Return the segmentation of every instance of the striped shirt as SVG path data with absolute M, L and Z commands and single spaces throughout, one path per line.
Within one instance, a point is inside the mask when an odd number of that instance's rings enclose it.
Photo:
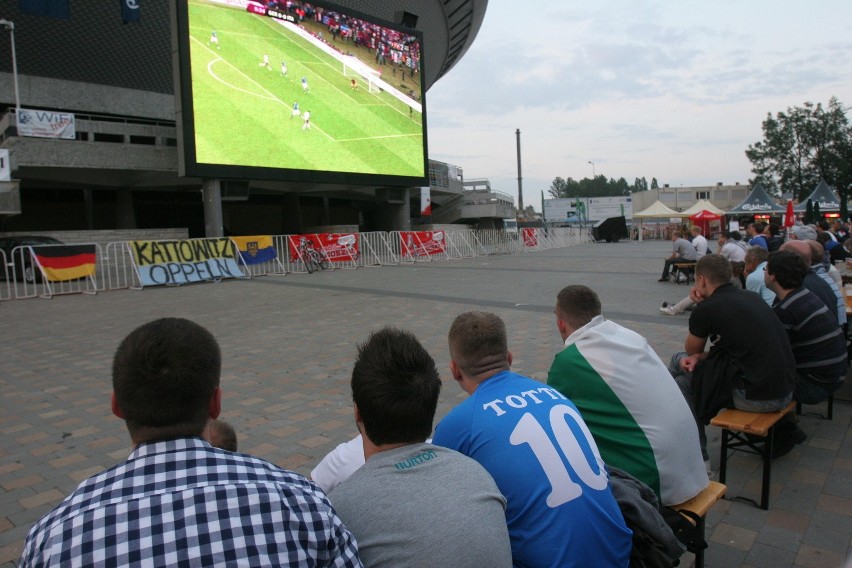
M 196 437 L 140 444 L 124 462 L 86 480 L 76 490 L 29 531 L 19 566 L 213 566 L 230 565 L 253 566 L 310 566 L 361 567 L 355 539 L 344 526 L 322 491 L 304 477 L 248 455 L 218 450 Z
M 788 334 L 796 363 L 797 372 L 819 382 L 834 383 L 845 377 L 847 362 L 847 350 L 844 336 L 833 315 L 817 296 L 805 288 L 801 287 L 789 293 L 783 300 L 776 299 L 773 308 L 781 321 Z

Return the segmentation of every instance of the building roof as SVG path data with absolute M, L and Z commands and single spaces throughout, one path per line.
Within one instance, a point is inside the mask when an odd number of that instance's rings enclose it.
M 691 217 L 703 211 L 709 211 L 717 216 L 721 216 L 725 215 L 725 211 L 717 207 L 711 202 L 705 199 L 701 199 L 687 209 L 682 212 L 682 216 Z
M 632 217 L 635 218 L 666 217 L 670 218 L 673 217 L 681 217 L 684 215 L 670 208 L 657 199 L 652 205 L 637 213 L 633 213 Z

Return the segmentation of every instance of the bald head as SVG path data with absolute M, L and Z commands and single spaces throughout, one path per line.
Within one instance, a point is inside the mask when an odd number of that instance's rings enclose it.
M 795 253 L 801 257 L 810 267 L 811 263 L 811 247 L 803 240 L 791 240 L 782 244 L 779 250 L 791 252 Z
M 824 246 L 818 242 L 814 240 L 805 240 L 804 242 L 808 244 L 810 248 L 811 252 L 811 256 L 809 264 L 812 266 L 816 264 L 821 264 L 823 260 L 824 252 Z

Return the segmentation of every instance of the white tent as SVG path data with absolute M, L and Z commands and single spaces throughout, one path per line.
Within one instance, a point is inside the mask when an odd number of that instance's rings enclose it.
M 633 213 L 633 218 L 650 218 L 654 217 L 665 218 L 681 217 L 684 215 L 670 208 L 658 200 L 649 207 L 637 213 Z
M 725 211 L 717 207 L 708 200 L 702 199 L 695 203 L 695 204 L 678 215 L 685 217 L 691 217 L 704 210 L 709 211 L 719 216 L 723 216 L 727 213 Z
M 683 213 L 680 213 L 670 208 L 658 200 L 649 207 L 637 213 L 633 213 L 633 219 L 639 219 L 638 239 L 641 243 L 643 239 L 643 235 L 642 218 L 679 218 L 683 217 Z

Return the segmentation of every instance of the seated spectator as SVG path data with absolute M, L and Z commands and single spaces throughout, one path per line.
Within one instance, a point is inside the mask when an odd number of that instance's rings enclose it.
M 697 226 L 693 226 L 690 230 L 692 237 L 691 242 L 696 250 L 696 259 L 700 258 L 708 253 L 708 244 L 706 238 L 703 236 L 701 227 Z
M 833 222 L 832 231 L 837 239 L 841 243 L 847 239 L 849 233 L 844 221 L 837 219 Z
M 450 372 L 459 385 L 470 397 L 450 411 L 435 429 L 434 443 L 458 450 L 481 463 L 491 474 L 507 500 L 506 511 L 514 566 L 628 566 L 632 545 L 631 531 L 627 527 L 609 486 L 608 477 L 594 439 L 573 403 L 554 389 L 510 371 L 512 355 L 508 349 L 505 324 L 496 314 L 468 311 L 455 318 L 449 333 Z
M 665 260 L 663 272 L 659 282 L 668 282 L 672 264 L 681 263 L 694 263 L 697 259 L 697 253 L 695 248 L 690 241 L 683 238 L 683 233 L 676 231 L 672 233 L 673 251 L 671 255 Z
M 821 299 L 826 306 L 834 313 L 839 325 L 846 323 L 845 300 L 839 290 L 828 275 L 824 273 L 817 273 L 811 266 L 813 251 L 809 243 L 814 241 L 793 240 L 783 244 L 780 250 L 797 253 L 809 269 L 802 285 Z
M 847 365 L 847 350 L 845 338 L 833 315 L 815 295 L 802 286 L 807 270 L 800 257 L 792 252 L 780 251 L 770 255 L 765 275 L 766 285 L 774 291 L 777 297 L 773 309 L 788 333 L 796 364 L 796 380 L 794 390 L 794 399 L 801 403 L 814 404 L 824 400 L 841 386 L 845 377 Z
M 843 289 L 842 276 L 830 260 L 829 256 L 821 243 L 809 240 L 805 241 L 811 248 L 811 269 L 815 272 L 822 278 L 828 282 L 833 282 L 837 288 L 840 300 L 843 295 L 841 290 Z M 842 248 L 841 244 L 831 242 L 835 245 L 835 248 Z M 827 274 L 829 279 L 825 278 Z
M 362 435 L 358 435 L 352 439 L 337 446 L 324 457 L 311 472 L 309 477 L 327 493 L 329 493 L 365 463 Z
M 216 340 L 206 329 L 185 319 L 165 318 L 148 323 L 131 332 L 120 344 L 114 358 L 112 412 L 126 423 L 134 448 L 127 461 L 85 480 L 68 498 L 30 529 L 19 566 L 100 565 L 254 565 L 273 566 L 290 565 L 296 557 L 301 563 L 319 566 L 361 566 L 354 538 L 339 519 L 324 494 L 303 477 L 256 458 L 214 448 L 200 438 L 208 420 L 215 420 L 221 411 L 220 350 Z
M 587 286 L 573 285 L 564 288 L 558 293 L 555 312 L 557 327 L 566 347 L 557 354 L 549 372 L 547 382 L 575 404 L 592 434 L 605 464 L 624 470 L 648 485 L 666 506 L 679 504 L 701 492 L 708 484 L 707 472 L 701 456 L 698 433 L 692 414 L 664 364 L 642 336 L 602 317 L 599 297 Z
M 723 231 L 718 238 L 719 249 L 718 254 L 732 262 L 743 262 L 745 258 L 746 250 L 738 244 L 737 240 L 733 238 L 733 233 L 728 231 Z
M 762 223 L 758 222 L 747 224 L 746 232 L 749 238 L 748 242 L 748 246 L 760 246 L 760 247 L 768 250 L 768 244 L 766 239 L 763 234 L 764 227 Z
M 764 229 L 764 236 L 767 242 L 768 252 L 773 252 L 779 249 L 784 240 L 778 225 L 779 224 L 771 223 Z
M 816 240 L 817 236 L 817 232 L 815 228 L 811 225 L 797 225 L 792 228 L 791 240 Z
M 817 222 L 815 227 L 817 232 L 817 238 L 821 234 L 826 234 L 831 241 L 837 242 L 837 238 L 829 231 L 830 227 L 829 222 L 823 219 Z
M 685 341 L 685 352 L 676 353 L 672 358 L 670 370 L 696 417 L 704 460 L 708 460 L 704 427 L 722 408 L 731 407 L 754 412 L 772 412 L 785 408 L 792 399 L 795 361 L 784 329 L 770 307 L 756 294 L 735 288 L 731 283 L 730 263 L 720 255 L 707 255 L 696 264 L 696 281 L 690 295 L 697 304 L 689 319 L 689 331 Z M 779 448 L 783 445 L 788 452 L 792 444 L 778 437 Z M 704 349 L 711 338 L 715 340 L 708 353 Z
M 745 259 L 746 289 L 759 294 L 766 303 L 771 306 L 775 299 L 775 293 L 765 285 L 764 273 L 768 257 L 768 252 L 764 249 L 760 247 L 750 247 Z
M 351 379 L 355 421 L 362 435 L 365 464 L 331 492 L 329 498 L 346 525 L 356 537 L 362 559 L 369 566 L 511 566 L 512 560 L 505 514 L 506 501 L 489 474 L 479 463 L 455 451 L 424 442 L 431 432 L 442 382 L 432 358 L 412 333 L 390 328 L 373 333 L 359 348 Z M 406 503 L 416 504 L 416 514 L 400 505 Z M 476 527 L 476 538 L 470 538 L 471 527 Z
M 237 434 L 231 424 L 221 419 L 209 420 L 201 437 L 214 447 L 233 452 L 238 452 L 238 447 Z

